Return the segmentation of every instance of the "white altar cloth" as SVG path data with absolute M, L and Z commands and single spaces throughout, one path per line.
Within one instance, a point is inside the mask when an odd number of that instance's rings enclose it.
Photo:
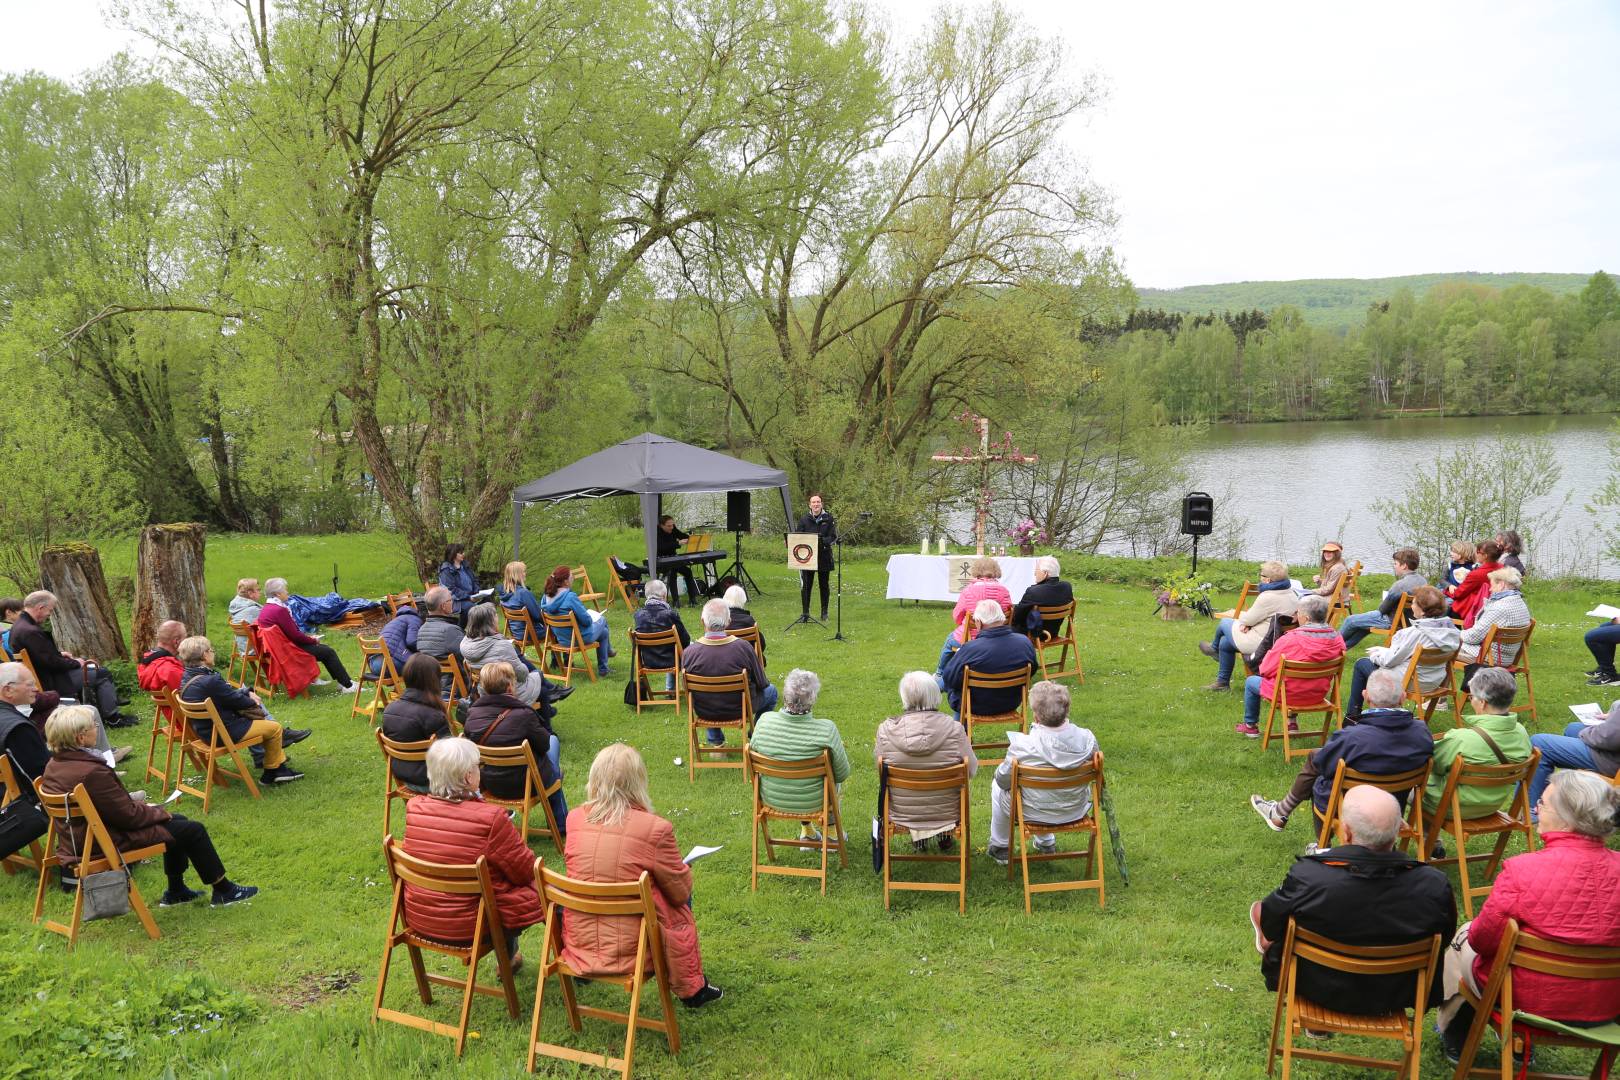
M 948 574 L 950 560 L 964 556 L 946 556 L 911 554 L 891 555 L 887 563 L 888 581 L 886 599 L 934 600 L 954 603 L 958 596 L 949 591 Z M 1033 583 L 1036 559 L 1032 557 L 995 556 L 1002 570 L 1001 582 L 1006 586 L 1015 602 L 1020 599 L 1025 589 Z

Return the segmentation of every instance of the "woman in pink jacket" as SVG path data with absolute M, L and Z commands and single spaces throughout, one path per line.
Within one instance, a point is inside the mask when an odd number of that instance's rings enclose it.
M 1613 831 L 1617 796 L 1610 782 L 1592 771 L 1573 770 L 1556 772 L 1540 798 L 1538 828 L 1544 848 L 1506 860 L 1478 917 L 1460 929 L 1445 957 L 1444 985 L 1454 988 L 1463 977 L 1475 994 L 1488 982 L 1509 919 L 1517 920 L 1521 931 L 1565 944 L 1620 947 L 1620 853 L 1607 849 L 1604 839 Z M 1620 1015 L 1620 979 L 1580 980 L 1520 969 L 1513 972 L 1513 1004 L 1515 1009 L 1580 1026 L 1602 1024 Z M 1474 1013 L 1460 993 L 1442 1004 L 1438 1017 L 1444 1047 L 1451 1060 L 1456 1062 Z
M 564 856 L 567 875 L 577 880 L 606 883 L 636 881 L 644 870 L 651 878 L 661 936 L 675 993 L 687 1007 L 700 1007 L 724 995 L 705 978 L 691 904 L 692 870 L 682 859 L 670 822 L 652 813 L 646 767 L 639 753 L 628 744 L 614 743 L 601 750 L 592 763 L 587 783 L 587 802 L 569 812 Z M 583 976 L 627 973 L 633 965 L 638 937 L 631 917 L 569 914 L 563 923 L 563 959 Z
M 1010 615 L 1013 608 L 1013 600 L 1008 589 L 1000 582 L 1001 568 L 995 559 L 981 556 L 971 564 L 970 571 L 974 580 L 963 588 L 953 610 L 953 628 L 945 640 L 936 669 L 936 676 L 941 675 L 953 652 L 964 642 L 963 629 L 964 620 L 982 599 L 993 599 L 1002 605 L 1004 611 Z

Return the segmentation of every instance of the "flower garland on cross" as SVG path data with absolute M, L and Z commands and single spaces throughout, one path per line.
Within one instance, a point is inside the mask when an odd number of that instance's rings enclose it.
M 993 445 L 990 440 L 990 427 L 988 418 L 964 410 L 956 419 L 970 427 L 978 436 L 978 446 L 976 452 L 971 444 L 953 451 L 933 454 L 931 460 L 944 463 L 973 464 L 978 465 L 978 494 L 975 529 L 978 556 L 985 555 L 985 529 L 991 503 L 990 466 L 997 463 L 1025 464 L 1038 461 L 1037 455 L 1026 455 L 1014 444 L 1012 433 L 1007 430 L 999 442 Z

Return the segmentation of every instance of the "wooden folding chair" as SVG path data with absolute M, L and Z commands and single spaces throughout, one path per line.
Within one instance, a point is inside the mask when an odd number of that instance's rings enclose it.
M 1576 980 L 1611 980 L 1620 977 L 1620 947 L 1572 945 L 1528 934 L 1511 917 L 1507 922 L 1485 987 L 1477 997 L 1463 979 L 1458 988 L 1475 1011 L 1454 1075 L 1454 1080 L 1472 1076 L 1507 1078 L 1514 1075 L 1531 1080 L 1577 1080 L 1577 1074 L 1554 1074 L 1517 1067 L 1512 1055 L 1528 1055 L 1536 1045 L 1594 1049 L 1600 1053 L 1589 1077 L 1608 1077 L 1620 1045 L 1620 1021 L 1588 1027 L 1569 1024 L 1517 1009 L 1513 997 L 1514 969 Z M 1475 1068 L 1474 1061 L 1486 1028 L 1495 1025 L 1502 1051 L 1498 1068 Z
M 123 869 L 129 876 L 129 905 L 140 920 L 149 938 L 155 940 L 162 936 L 128 866 L 165 853 L 166 844 L 159 843 L 125 851 L 118 849 L 82 784 L 65 794 L 47 788 L 43 776 L 33 785 L 49 823 L 43 846 L 50 856 L 41 859 L 32 922 L 67 938 L 70 950 L 75 945 L 83 920 L 83 881 L 87 875 Z M 43 918 L 51 869 L 58 865 L 59 833 L 70 829 L 74 819 L 82 820 L 86 826 L 79 861 L 74 869 L 73 905 L 70 922 L 66 925 Z
M 1410 619 L 1411 611 L 1410 606 L 1411 592 L 1400 594 L 1396 608 L 1391 617 L 1390 627 L 1386 629 L 1368 629 L 1368 637 L 1379 637 L 1383 639 L 1383 644 L 1387 645 L 1395 633 L 1407 626 Z
M 1513 833 L 1523 834 L 1527 852 L 1536 850 L 1536 831 L 1531 819 L 1527 790 L 1541 758 L 1540 751 L 1533 749 L 1526 762 L 1501 765 L 1470 764 L 1460 754 L 1454 759 L 1435 811 L 1424 811 L 1424 839 L 1422 847 L 1426 857 L 1445 832 L 1449 834 L 1454 852 L 1444 861 L 1456 863 L 1461 887 L 1460 892 L 1467 918 L 1474 918 L 1474 897 L 1487 895 Z M 1460 789 L 1469 788 L 1513 789 L 1507 801 L 1508 811 L 1497 810 L 1478 817 L 1464 818 L 1461 812 Z M 1467 840 L 1489 834 L 1497 837 L 1492 853 L 1467 854 Z M 1472 886 L 1468 865 L 1487 860 L 1483 886 Z
M 794 761 L 774 759 L 750 750 L 746 751 L 753 782 L 753 828 L 751 836 L 751 891 L 757 891 L 759 874 L 768 874 L 818 878 L 822 895 L 826 895 L 830 851 L 836 850 L 843 868 L 848 869 L 848 859 L 836 784 L 833 778 L 830 751 L 824 749 L 817 757 Z M 763 800 L 762 781 L 764 777 L 785 780 L 822 780 L 822 804 L 819 811 L 809 814 L 797 811 L 776 810 Z M 775 864 L 774 850 L 777 846 L 820 851 L 820 869 Z M 788 820 L 796 824 L 810 822 L 820 834 L 819 839 L 773 837 L 770 831 L 771 820 Z M 765 841 L 766 865 L 759 862 L 760 839 Z
M 1074 620 L 1076 604 L 1072 601 L 1066 604 L 1053 606 L 1037 605 L 1036 609 L 1042 617 L 1041 632 L 1046 636 L 1032 638 L 1043 679 L 1053 681 L 1073 675 L 1083 686 L 1084 677 L 1078 649 Z M 1052 649 L 1060 650 L 1055 667 L 1048 667 L 1047 656 Z M 1073 649 L 1073 668 L 1069 667 L 1069 651 Z
M 397 615 L 402 607 L 416 607 L 416 597 L 412 590 L 407 588 L 398 593 L 388 594 L 383 598 L 389 609 L 390 617 Z
M 728 634 L 741 640 L 748 641 L 753 647 L 756 655 L 760 660 L 763 667 L 766 663 L 759 630 L 757 626 L 732 628 L 727 631 Z
M 392 666 L 390 653 L 380 637 L 369 637 L 357 634 L 355 638 L 361 653 L 359 670 L 355 677 L 358 688 L 351 696 L 351 719 L 358 715 L 365 716 L 374 726 L 381 710 L 388 701 L 388 673 Z M 374 688 L 370 703 L 362 706 L 360 702 L 368 684 Z M 378 659 L 379 667 L 377 674 L 371 672 L 371 662 L 374 657 Z
M 524 770 L 524 791 L 519 797 L 498 796 L 486 788 L 480 793 L 484 802 L 508 808 L 517 813 L 516 824 L 525 843 L 534 835 L 546 836 L 561 854 L 563 833 L 549 802 L 549 797 L 562 789 L 560 777 L 547 786 L 530 743 L 525 742 L 514 746 L 478 746 L 483 768 L 516 768 Z M 537 806 L 543 811 L 545 827 L 531 825 L 531 812 Z
M 454 1039 L 458 1059 L 468 1037 L 479 1033 L 469 1031 L 470 1012 L 475 993 L 504 998 L 509 1017 L 519 1017 L 517 996 L 505 937 L 485 856 L 470 865 L 436 864 L 403 853 L 391 836 L 384 836 L 382 844 L 393 893 L 388 931 L 371 1018 L 373 1025 L 379 1018 Z M 422 890 L 455 896 L 477 897 L 473 934 L 470 943 L 442 942 L 411 931 L 405 920 L 404 891 L 407 884 Z M 392 952 L 402 944 L 408 951 L 419 997 L 425 1006 L 433 1003 L 430 984 L 462 989 L 458 1026 L 451 1026 L 383 1006 Z M 453 957 L 466 966 L 466 979 L 456 979 L 426 971 L 422 955 L 424 950 Z M 495 953 L 500 986 L 489 986 L 477 983 L 477 964 L 490 952 Z
M 672 986 L 649 875 L 644 870 L 634 882 L 597 883 L 575 880 L 544 867 L 543 859 L 535 859 L 535 875 L 544 909 L 544 939 L 527 1059 L 528 1072 L 534 1073 L 539 1055 L 618 1072 L 626 1080 L 632 1075 L 637 1028 L 663 1032 L 671 1056 L 680 1050 L 678 1023 L 674 1012 Z M 630 997 L 624 1012 L 578 1005 L 574 981 L 582 976 L 563 959 L 562 929 L 564 922 L 587 917 L 614 917 L 616 921 L 636 919 L 636 953 L 632 968 L 626 973 L 589 972 L 590 981 L 622 987 Z M 545 984 L 552 975 L 557 976 L 570 1028 L 576 1032 L 582 1029 L 581 1016 L 624 1024 L 625 1036 L 622 1058 L 590 1053 L 566 1046 L 540 1041 Z M 639 1016 L 639 1007 L 649 965 L 652 969 L 662 1012 L 658 1018 Z
M 22 664 L 34 680 L 36 686 L 43 686 L 26 648 L 16 650 L 12 656 L 11 660 Z
M 661 631 L 641 632 L 633 630 L 629 631 L 632 665 L 631 679 L 634 688 L 636 710 L 638 714 L 646 707 L 666 705 L 675 707 L 678 715 L 680 704 L 680 679 L 681 645 L 676 630 L 672 627 Z M 644 661 L 643 650 L 649 648 L 671 648 L 672 665 L 648 667 Z M 653 683 L 653 677 L 660 677 L 660 683 L 666 678 L 674 678 L 674 684 L 667 689 Z M 643 684 L 648 689 L 644 697 L 642 690 Z
M 1039 893 L 1096 889 L 1100 910 L 1105 904 L 1104 872 L 1100 842 L 1100 807 L 1103 782 L 1103 754 L 1098 750 L 1086 764 L 1070 769 L 1024 766 L 1014 759 L 1010 774 L 1011 832 L 1017 843 L 1016 859 L 1022 870 L 1026 914 L 1032 914 L 1032 896 Z M 1090 808 L 1083 817 L 1065 822 L 1048 822 L 1026 818 L 1023 804 L 1023 792 L 1034 790 L 1064 790 L 1090 786 Z M 1046 862 L 1066 859 L 1085 859 L 1085 876 L 1079 879 L 1030 883 L 1030 862 Z M 1082 851 L 1028 852 L 1029 843 L 1036 834 L 1079 832 L 1089 833 L 1088 846 Z M 1008 881 L 1013 878 L 1013 861 L 1010 857 L 1007 872 Z
M 238 686 L 249 685 L 249 674 L 251 670 L 254 682 L 258 682 L 258 670 L 260 659 L 254 647 L 256 636 L 252 633 L 253 623 L 232 621 L 228 624 L 232 637 L 232 649 L 226 667 L 226 679 Z
M 597 680 L 596 665 L 592 657 L 598 654 L 600 642 L 586 642 L 573 611 L 565 611 L 561 616 L 542 611 L 545 633 L 541 655 L 543 668 L 551 666 L 559 653 L 563 656 L 563 669 L 560 679 L 567 686 L 570 682 L 575 656 L 580 657 L 586 672 L 593 683 Z M 562 644 L 557 630 L 569 630 L 569 645 Z
M 639 605 L 636 601 L 634 593 L 639 590 L 639 583 L 633 587 L 620 576 L 612 559 L 610 556 L 607 560 L 609 575 L 609 587 L 610 597 L 604 608 L 611 606 L 612 600 L 616 597 L 623 603 L 627 612 L 634 612 Z
M 528 649 L 533 649 L 537 660 L 543 657 L 543 644 L 541 635 L 534 625 L 534 621 L 526 608 L 500 606 L 500 611 L 505 635 L 512 640 L 516 649 L 520 655 L 525 654 Z
M 1426 861 L 1427 850 L 1423 848 L 1422 797 L 1430 771 L 1430 762 L 1426 761 L 1420 768 L 1397 774 L 1370 774 L 1349 768 L 1341 757 L 1337 763 L 1327 806 L 1320 820 L 1318 847 L 1324 850 L 1332 845 L 1333 827 L 1339 816 L 1344 794 L 1351 788 L 1363 785 L 1373 786 L 1405 800 L 1405 811 L 1396 842 L 1404 852 L 1409 842 L 1415 842 L 1419 849 L 1416 859 Z
M 1441 701 L 1455 702 L 1457 693 L 1454 683 L 1453 663 L 1458 649 L 1431 649 L 1420 646 L 1415 650 L 1406 667 L 1402 681 L 1403 703 L 1409 703 L 1414 715 L 1420 715 L 1425 724 L 1430 723 L 1437 703 Z M 1441 667 L 1445 674 L 1441 684 L 1425 691 L 1419 679 L 1419 669 L 1424 667 Z M 1461 710 L 1454 707 L 1453 711 L 1459 725 L 1461 724 Z
M 39 840 L 33 840 L 24 848 L 0 860 L 0 866 L 8 877 L 21 870 L 36 873 L 40 872 L 46 861 L 46 856 Z M 13 769 L 9 757 L 0 753 L 0 810 L 17 799 L 25 797 L 24 778 L 19 777 Z
M 1349 610 L 1354 611 L 1354 605 L 1358 605 L 1363 601 L 1359 589 L 1359 581 L 1363 571 L 1363 563 L 1358 560 L 1347 567 L 1346 579 L 1345 598 Z
M 264 651 L 260 630 L 257 623 L 232 623 L 233 634 L 239 630 L 247 638 L 248 644 L 243 665 L 238 673 L 240 680 L 228 680 L 257 694 L 267 702 L 273 698 L 278 683 L 272 674 L 273 661 Z
M 1342 656 L 1331 661 L 1311 662 L 1282 658 L 1276 675 L 1262 732 L 1262 749 L 1268 749 L 1273 738 L 1278 715 L 1285 717 L 1281 737 L 1287 762 L 1297 754 L 1290 742 L 1300 740 L 1319 740 L 1324 744 L 1342 715 L 1340 700 L 1340 683 L 1343 667 Z M 1317 680 L 1326 678 L 1330 680 L 1320 700 L 1312 703 L 1289 702 L 1288 685 L 1291 680 Z M 1319 730 L 1291 731 L 1288 724 L 1301 713 L 1323 713 L 1323 727 Z M 1296 756 L 1305 756 L 1309 749 L 1300 749 Z
M 1379 946 L 1348 945 L 1299 927 L 1290 917 L 1285 940 L 1268 1055 L 1268 1076 L 1281 1056 L 1283 1080 L 1288 1080 L 1295 1057 L 1366 1068 L 1389 1069 L 1399 1076 L 1417 1080 L 1420 1074 L 1422 1030 L 1431 982 L 1440 975 L 1441 935 L 1436 934 L 1404 944 Z M 1298 977 L 1301 960 L 1357 976 L 1391 976 L 1411 973 L 1416 984 L 1411 1015 L 1406 1010 L 1379 1016 L 1367 1016 L 1328 1009 L 1299 996 Z M 1402 1055 L 1397 1062 L 1297 1045 L 1296 1041 L 1306 1030 L 1392 1040 L 1401 1043 Z
M 1242 585 L 1238 598 L 1231 610 L 1231 616 L 1221 616 L 1235 619 L 1241 615 L 1246 608 L 1250 600 L 1256 593 L 1258 587 L 1257 583 L 1245 581 Z
M 394 771 L 395 762 L 406 762 L 425 763 L 427 752 L 435 740 L 431 737 L 426 740 L 405 742 L 388 739 L 379 728 L 374 733 L 385 760 L 384 835 L 391 835 L 391 807 L 394 800 L 406 801 L 418 795 L 425 794 L 425 790 L 414 789 L 398 779 Z
M 879 761 L 879 770 L 884 786 L 879 841 L 886 848 L 882 871 L 884 910 L 890 909 L 891 891 L 950 892 L 958 895 L 959 914 L 965 914 L 966 890 L 969 873 L 970 827 L 969 767 L 965 758 L 960 764 L 931 768 L 906 768 Z M 947 835 L 955 840 L 956 854 L 932 854 L 910 850 L 909 827 L 895 822 L 892 816 L 892 800 L 896 791 L 926 793 L 953 790 L 958 793 L 958 813 L 956 823 Z M 892 865 L 896 862 L 946 862 L 958 864 L 957 880 L 944 882 L 895 880 Z M 896 836 L 902 837 L 902 851 L 895 852 L 889 842 Z
M 572 573 L 575 584 L 575 592 L 582 603 L 595 605 L 596 610 L 602 610 L 604 606 L 601 602 L 605 599 L 611 599 L 608 592 L 595 590 L 591 584 L 586 566 L 582 564 L 572 568 Z
M 1327 618 L 1328 624 L 1337 627 L 1344 618 L 1353 612 L 1347 594 L 1350 584 L 1350 572 L 1348 568 L 1339 578 L 1332 593 L 1328 595 L 1329 607 Z
M 226 788 L 232 780 L 240 781 L 255 800 L 262 795 L 242 752 L 255 745 L 263 745 L 263 736 L 253 736 L 239 742 L 233 739 L 222 720 L 212 699 L 189 703 L 176 695 L 173 701 L 185 725 L 183 750 L 204 772 L 204 785 L 200 790 L 185 780 L 183 761 L 173 786 L 184 792 L 201 798 L 203 813 L 208 814 L 211 808 L 212 793 L 216 785 Z M 206 740 L 196 732 L 198 723 L 207 723 L 211 732 Z M 235 771 L 221 764 L 226 758 L 235 763 Z
M 748 767 L 748 747 L 755 719 L 752 695 L 747 673 L 741 671 L 722 676 L 703 676 L 682 672 L 678 680 L 678 687 L 686 703 L 689 752 L 688 756 L 689 782 L 695 783 L 695 773 L 701 769 L 744 769 Z M 694 694 L 735 693 L 739 695 L 737 713 L 701 718 L 696 711 Z M 700 739 L 700 728 L 736 729 L 742 735 L 741 745 L 708 745 Z
M 447 720 L 453 731 L 459 731 L 459 725 L 455 713 L 457 702 L 470 697 L 470 687 L 462 661 L 458 655 L 453 653 L 439 659 L 441 675 L 441 699 L 444 705 Z
M 991 757 L 979 756 L 978 760 L 981 765 L 995 764 L 1002 760 L 1008 746 L 1007 742 L 973 742 L 975 726 L 990 726 L 1027 732 L 1029 716 L 1028 691 L 1033 665 L 1025 664 L 1010 672 L 993 674 L 977 672 L 970 666 L 964 668 L 960 715 L 971 746 L 975 752 L 988 749 L 996 751 Z M 979 714 L 974 709 L 972 699 L 974 690 L 1005 690 L 1017 688 L 1020 701 L 1015 709 L 997 714 Z
M 1483 666 L 1495 666 L 1523 678 L 1526 694 L 1524 703 L 1514 703 L 1509 712 L 1529 712 L 1532 727 L 1536 724 L 1537 716 L 1529 659 L 1529 650 L 1536 623 L 1533 619 L 1527 627 L 1490 626 L 1481 642 L 1477 658 L 1473 663 Z M 1459 725 L 1467 686 L 1459 686 L 1454 695 L 1454 706 Z M 1502 663 L 1503 649 L 1517 645 L 1517 651 L 1512 662 Z M 1452 665 L 1459 673 L 1469 664 L 1458 658 Z
M 144 775 L 145 779 L 158 779 L 165 795 L 171 787 L 171 777 L 174 773 L 177 754 L 183 768 L 185 731 L 176 708 L 173 692 L 165 686 L 149 692 L 153 702 L 154 710 L 147 762 Z M 156 748 L 160 741 L 165 745 L 165 762 L 161 770 L 156 763 Z

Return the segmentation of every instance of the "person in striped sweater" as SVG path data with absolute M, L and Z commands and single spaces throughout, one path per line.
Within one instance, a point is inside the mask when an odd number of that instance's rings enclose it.
M 1491 655 L 1481 656 L 1480 649 L 1491 626 L 1516 629 L 1530 626 L 1532 618 L 1522 595 L 1522 579 L 1519 571 L 1503 566 L 1491 571 L 1488 576 L 1490 592 L 1480 609 L 1473 624 L 1462 631 L 1458 660 L 1464 664 L 1464 686 L 1479 667 L 1512 665 L 1516 659 L 1520 645 L 1493 645 Z

